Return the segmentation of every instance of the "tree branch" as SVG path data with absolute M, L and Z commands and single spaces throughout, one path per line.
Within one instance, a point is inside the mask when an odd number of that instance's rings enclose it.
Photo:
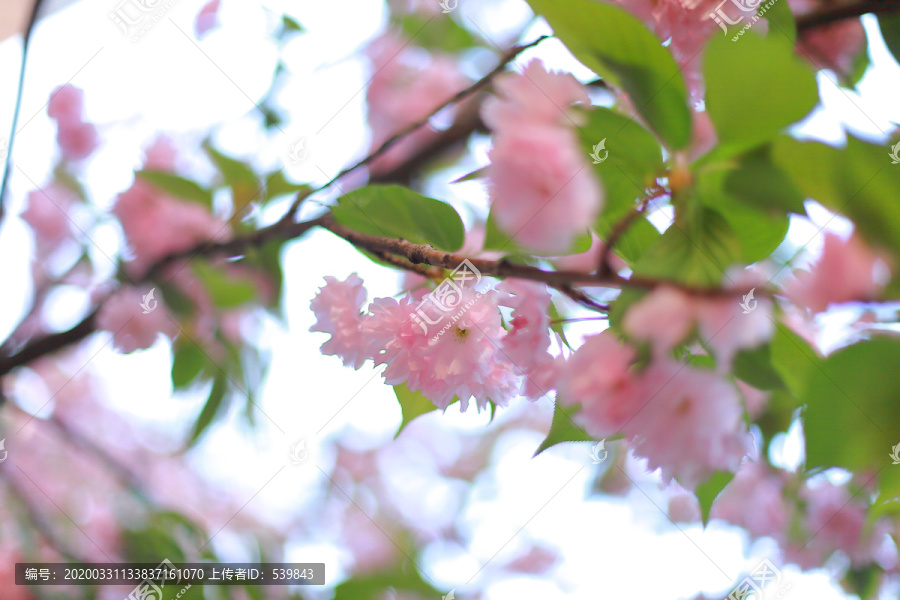
M 879 14 L 900 11 L 900 0 L 863 0 L 854 2 L 826 5 L 812 12 L 795 17 L 798 31 L 803 31 L 845 19 L 858 17 L 870 13 Z

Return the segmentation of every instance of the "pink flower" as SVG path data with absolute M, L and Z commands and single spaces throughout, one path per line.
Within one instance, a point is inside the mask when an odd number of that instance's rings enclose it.
M 701 513 L 699 504 L 696 496 L 682 487 L 677 482 L 673 482 L 667 487 L 668 499 L 668 516 L 673 522 L 693 523 L 701 521 Z
M 391 299 L 378 299 L 370 305 L 371 316 L 363 326 L 377 352 L 374 358 L 376 365 L 387 364 L 384 374 L 386 383 L 393 385 L 404 382 L 412 391 L 420 391 L 441 409 L 446 409 L 456 396 L 460 399 L 461 412 L 467 409 L 470 398 L 474 397 L 479 409 L 486 408 L 488 399 L 504 407 L 516 392 L 517 382 L 513 364 L 506 359 L 499 347 L 504 333 L 497 304 L 497 291 L 481 292 L 469 287 L 462 289 L 462 296 L 454 313 L 448 313 L 424 333 L 413 317 L 418 307 L 408 295 L 401 303 Z
M 166 255 L 191 248 L 199 243 L 215 239 L 217 235 L 224 237 L 228 231 L 227 226 L 214 218 L 207 209 L 196 203 L 180 200 L 166 194 L 137 177 L 131 187 L 119 195 L 112 211 L 119 219 L 134 257 L 130 264 L 132 274 L 141 275 L 153 264 Z
M 526 369 L 535 364 L 546 354 L 550 345 L 549 318 L 547 314 L 550 304 L 550 295 L 545 284 L 517 279 L 509 279 L 498 285 L 497 290 L 505 294 L 498 301 L 499 305 L 513 308 L 511 326 L 502 343 L 503 349 L 509 359 L 522 369 Z
M 84 122 L 82 118 L 83 106 L 83 91 L 68 84 L 55 88 L 48 103 L 48 115 L 58 123 L 57 141 L 64 158 L 71 160 L 79 160 L 87 157 L 95 150 L 99 143 L 96 127 L 89 123 Z
M 178 156 L 177 149 L 171 139 L 164 135 L 159 135 L 144 151 L 145 159 L 143 164 L 144 168 L 152 170 L 171 172 L 175 171 Z
M 588 338 L 563 366 L 558 383 L 557 401 L 566 405 L 581 404 L 581 409 L 574 418 L 589 434 L 597 439 L 605 438 L 620 433 L 621 428 L 633 418 L 641 408 L 640 387 L 631 367 L 637 356 L 634 349 L 623 344 L 611 333 L 607 331 Z
M 326 284 L 309 304 L 318 321 L 309 330 L 327 333 L 333 336 L 321 346 L 321 353 L 340 357 L 346 366 L 359 369 L 367 358 L 370 358 L 362 329 L 364 315 L 360 311 L 366 299 L 366 291 L 363 285 L 363 280 L 354 272 L 342 282 L 333 277 L 325 276 Z
M 571 75 L 546 71 L 540 61 L 534 61 L 525 68 L 524 75 L 510 74 L 498 79 L 497 88 L 501 96 L 487 102 L 483 110 L 484 119 L 495 133 L 487 175 L 493 215 L 499 227 L 521 245 L 552 254 L 561 254 L 570 250 L 575 237 L 588 231 L 601 208 L 602 191 L 587 164 L 572 128 L 572 118 L 567 112 L 571 103 L 588 100 L 583 88 Z
M 220 0 L 212 0 L 204 5 L 196 17 L 195 26 L 196 37 L 199 39 L 203 37 L 212 29 L 218 25 L 218 13 Z
M 576 237 L 588 232 L 601 208 L 602 192 L 594 176 L 581 153 L 575 135 L 564 127 L 523 122 L 513 129 L 502 130 L 495 135 L 493 147 L 490 152 L 491 163 L 487 168 L 493 215 L 499 228 L 521 245 L 548 254 L 562 254 L 571 250 Z
M 32 229 L 39 255 L 44 256 L 48 255 L 71 236 L 71 223 L 67 214 L 75 199 L 74 193 L 66 187 L 57 183 L 51 183 L 42 189 L 30 191 L 26 199 L 26 210 L 22 212 L 21 217 Z
M 638 395 L 641 409 L 626 426 L 626 432 L 634 436 L 634 454 L 648 459 L 649 469 L 661 468 L 664 481 L 675 477 L 681 485 L 690 489 L 716 471 L 736 471 L 743 457 L 752 450 L 752 441 L 744 426 L 741 402 L 733 385 L 713 372 L 695 369 L 669 360 L 657 360 L 650 365 L 641 377 L 641 391 Z
M 797 52 L 813 64 L 816 69 L 830 69 L 843 78 L 851 75 L 855 67 L 857 58 L 865 49 L 866 38 L 863 26 L 859 19 L 845 19 L 822 25 L 800 32 L 797 41 Z M 796 16 L 807 14 L 826 4 L 804 0 L 788 0 Z
M 807 485 L 801 492 L 801 496 L 807 503 L 806 527 L 812 537 L 806 547 L 806 551 L 818 556 L 820 560 L 825 560 L 835 549 L 843 550 L 850 558 L 855 566 L 870 562 L 880 540 L 864 532 L 866 520 L 866 508 L 863 502 L 855 500 L 846 488 L 825 483 L 820 485 Z
M 657 355 L 663 355 L 685 339 L 696 322 L 700 339 L 712 350 L 723 367 L 727 367 L 737 350 L 756 347 L 768 340 L 774 332 L 774 324 L 771 317 L 773 307 L 771 299 L 763 297 L 748 299 L 745 305 L 738 296 L 706 297 L 696 297 L 671 286 L 659 286 L 628 309 L 623 325 L 624 330 L 634 339 L 651 342 Z M 752 284 L 761 285 L 762 282 L 744 283 L 755 275 L 742 273 L 740 290 L 746 289 L 748 296 Z
M 57 142 L 64 157 L 69 160 L 79 160 L 87 157 L 96 149 L 99 143 L 96 127 L 92 124 L 83 122 L 67 123 L 60 121 L 57 134 Z
M 409 53 L 404 51 L 406 44 L 396 37 L 384 36 L 375 42 L 369 50 L 375 71 L 367 92 L 367 101 L 372 138 L 371 149 L 377 148 L 399 131 L 431 115 L 437 108 L 471 82 L 462 74 L 456 61 L 448 56 L 434 56 L 425 64 L 413 65 L 407 60 Z M 432 127 L 424 126 L 400 140 L 383 155 L 371 163 L 370 168 L 373 172 L 384 172 L 394 167 L 438 137 L 438 133 Z M 465 103 L 456 109 L 464 108 Z
M 710 518 L 723 520 L 746 529 L 754 537 L 770 536 L 781 541 L 785 540 L 791 516 L 791 510 L 784 497 L 784 472 L 771 472 L 761 463 L 748 461 L 743 464 L 733 479 L 715 500 L 710 511 Z
M 145 303 L 143 294 L 135 288 L 127 287 L 120 290 L 104 302 L 97 317 L 97 329 L 113 332 L 113 346 L 119 351 L 127 354 L 139 349 L 150 348 L 155 342 L 159 333 L 172 337 L 177 332 L 177 328 L 171 319 L 167 310 L 162 304 L 161 298 L 153 298 L 159 304 L 155 305 L 149 300 Z M 147 308 L 153 309 L 145 315 Z
M 79 89 L 69 84 L 65 84 L 54 89 L 49 100 L 47 108 L 48 116 L 53 119 L 61 123 L 63 122 L 67 123 L 80 122 L 83 111 L 83 90 Z
M 826 233 L 823 252 L 818 262 L 810 271 L 798 270 L 793 273 L 794 278 L 785 283 L 785 294 L 796 304 L 807 307 L 815 313 L 822 312 L 831 304 L 853 301 L 864 301 L 874 299 L 882 287 L 875 277 L 878 259 L 855 234 L 843 242 L 837 234 Z
M 539 59 L 534 59 L 520 73 L 510 73 L 497 77 L 494 84 L 498 95 L 487 100 L 482 111 L 482 115 L 487 125 L 496 132 L 514 130 L 524 123 L 555 125 L 566 127 L 574 125 L 575 116 L 569 106 L 579 102 L 590 106 L 590 99 L 584 87 L 571 74 L 547 70 Z

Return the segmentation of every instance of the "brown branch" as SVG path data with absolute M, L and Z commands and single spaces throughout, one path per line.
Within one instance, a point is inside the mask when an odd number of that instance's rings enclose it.
M 854 2 L 827 5 L 807 14 L 795 17 L 798 31 L 803 31 L 848 18 L 856 18 L 869 13 L 880 14 L 900 11 L 900 0 L 863 0 Z

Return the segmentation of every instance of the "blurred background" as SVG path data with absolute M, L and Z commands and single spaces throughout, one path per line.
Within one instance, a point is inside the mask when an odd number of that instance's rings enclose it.
M 123 355 L 104 331 L 4 376 L 0 433 L 9 456 L 0 467 L 0 598 L 122 599 L 131 590 L 120 587 L 15 587 L 12 570 L 16 561 L 273 561 L 326 563 L 326 586 L 297 588 L 210 587 L 191 589 L 183 598 L 440 598 L 453 590 L 456 598 L 723 598 L 763 558 L 778 557 L 777 544 L 715 519 L 704 529 L 657 476 L 611 441 L 608 460 L 594 465 L 590 444 L 562 444 L 532 458 L 550 426 L 552 398 L 516 402 L 496 415 L 451 409 L 422 415 L 394 438 L 402 418 L 394 392 L 369 364 L 354 372 L 318 350 L 327 336 L 307 331 L 315 321 L 308 305 L 327 276 L 361 275 L 372 298 L 398 294 L 404 275 L 377 265 L 325 230 L 272 249 L 275 266 L 258 285 L 270 298 L 254 306 L 216 306 L 216 329 L 205 338 L 200 325 L 173 342 L 161 336 L 151 348 Z M 137 0 L 47 1 L 31 39 L 0 232 L 0 339 L 19 343 L 38 332 L 63 331 L 78 323 L 129 254 L 111 207 L 161 147 L 167 150 L 179 175 L 212 190 L 212 210 L 225 215 L 238 204 L 239 163 L 263 178 L 281 172 L 280 186 L 255 199 L 234 228 L 270 225 L 284 214 L 301 184 L 320 185 L 365 155 L 401 126 L 414 90 L 377 79 L 384 55 L 399 52 L 404 76 L 449 96 L 497 66 L 503 50 L 550 32 L 522 0 L 462 1 L 449 16 L 435 2 L 353 0 L 256 2 L 173 0 L 136 4 Z M 840 143 L 845 128 L 877 140 L 900 119 L 895 95 L 900 68 L 886 50 L 876 26 L 865 18 L 868 65 L 854 87 L 822 86 L 822 105 L 796 130 L 797 135 Z M 487 164 L 488 134 L 474 121 L 467 135 L 415 173 L 392 173 L 389 159 L 369 173 L 408 184 L 454 205 L 470 225 L 486 215 L 487 195 L 480 181 L 451 182 Z M 24 28 L 31 2 L 4 0 L 0 22 L 0 138 L 13 128 Z M 53 90 L 66 83 L 83 90 L 83 120 L 96 126 L 97 144 L 85 159 L 73 160 L 63 153 L 46 106 Z M 28 221 L 29 193 L 56 185 L 72 196 L 65 235 L 52 249 L 41 248 Z M 838 561 L 805 572 L 792 563 L 781 568 L 789 598 L 845 598 L 834 576 L 847 566 Z M 833 311 L 820 326 L 818 341 L 825 351 L 847 341 L 860 314 L 852 309 Z M 594 78 L 553 39 L 520 55 L 517 64 L 539 55 L 548 66 L 571 71 L 584 82 Z M 795 219 L 785 247 L 798 247 L 823 224 L 838 232 L 848 224 L 814 205 L 810 219 Z M 797 470 L 804 450 L 796 428 L 782 439 L 770 459 L 785 470 Z M 197 348 L 228 377 L 182 372 L 172 366 L 199 360 Z M 341 192 L 334 189 L 312 196 L 300 216 L 313 215 Z M 432 132 L 446 131 L 461 115 L 440 113 L 431 122 Z M 571 342 L 599 327 L 595 321 L 567 328 Z M 565 298 L 557 300 L 559 311 L 576 318 L 581 310 Z M 822 244 L 813 242 L 800 262 L 816 257 Z M 363 181 L 353 174 L 340 183 L 345 190 Z M 454 65 L 433 76 L 431 68 L 443 60 Z M 371 92 L 379 82 L 388 88 L 378 100 Z M 297 462 L 297 443 L 309 454 Z

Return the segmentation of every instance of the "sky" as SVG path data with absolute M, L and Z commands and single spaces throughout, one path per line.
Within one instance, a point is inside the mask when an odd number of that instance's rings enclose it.
M 44 105 L 52 89 L 67 81 L 85 89 L 86 118 L 99 126 L 103 145 L 83 176 L 99 212 L 110 208 L 117 192 L 127 189 L 144 147 L 161 131 L 187 142 L 199 140 L 216 125 L 215 143 L 228 153 L 271 168 L 283 165 L 290 148 L 300 137 L 306 139 L 313 160 L 286 166 L 290 178 L 321 183 L 365 153 L 370 140 L 365 125 L 364 86 L 372 70 L 359 51 L 386 23 L 385 6 L 371 0 L 251 3 L 222 0 L 221 27 L 197 43 L 192 22 L 203 2 L 175 0 L 163 18 L 136 42 L 127 39 L 108 15 L 118 6 L 111 0 L 82 0 L 42 21 L 34 36 L 13 158 L 15 162 L 7 218 L 0 231 L 1 281 L 0 338 L 12 330 L 29 300 L 29 234 L 17 215 L 27 192 L 48 180 L 56 146 Z M 751 569 L 772 550 L 764 542 L 751 545 L 738 530 L 720 525 L 674 527 L 660 510 L 664 499 L 650 479 L 623 499 L 587 496 L 594 476 L 588 444 L 564 444 L 531 459 L 541 435 L 527 431 L 503 435 L 460 517 L 471 535 L 468 548 L 439 543 L 428 547 L 424 567 L 434 581 L 463 599 L 468 579 L 501 548 L 499 558 L 514 555 L 524 539 L 538 540 L 560 550 L 566 559 L 552 570 L 553 578 L 512 577 L 490 583 L 485 598 L 541 598 L 650 597 L 663 585 L 671 597 L 692 597 L 695 592 L 724 595 L 738 574 Z M 393 392 L 369 365 L 355 372 L 317 350 L 326 336 L 307 332 L 314 321 L 308 305 L 327 274 L 342 279 L 356 271 L 365 281 L 371 298 L 396 294 L 399 275 L 376 265 L 327 232 L 316 231 L 284 252 L 286 327 L 269 318 L 260 322 L 263 343 L 271 352 L 270 373 L 261 390 L 259 428 L 250 432 L 234 411 L 187 457 L 208 479 L 251 501 L 246 510 L 274 522 L 288 522 L 293 512 L 310 503 L 323 477 L 317 469 L 289 467 L 289 448 L 301 438 L 309 440 L 314 463 L 327 467 L 334 459 L 334 440 L 362 451 L 391 443 L 407 453 L 411 445 L 391 440 L 401 417 Z M 88 355 L 99 351 L 91 366 L 103 374 L 110 406 L 165 433 L 185 430 L 206 396 L 202 393 L 171 395 L 169 344 L 126 356 L 114 354 L 101 334 L 86 341 Z M 823 105 L 797 129 L 797 134 L 841 144 L 841 126 L 880 141 L 900 118 L 895 94 L 900 68 L 886 52 L 871 18 L 865 19 L 874 65 L 854 93 L 837 87 L 820 74 Z M 272 16 L 286 10 L 308 30 L 285 45 L 282 56 L 292 75 L 277 97 L 290 119 L 282 134 L 262 136 L 254 103 L 264 96 L 279 54 L 271 38 Z M 478 22 L 493 39 L 509 41 L 509 33 L 529 22 L 530 12 L 521 0 L 468 4 L 461 0 L 459 13 Z M 419 488 L 418 471 L 435 465 L 398 461 L 397 498 L 411 511 L 428 509 L 403 499 L 428 493 L 429 505 L 451 513 L 448 490 Z M 326 562 L 329 585 L 343 576 L 341 550 L 312 540 L 298 540 L 289 547 L 289 561 Z M 787 597 L 843 598 L 821 571 L 803 575 L 786 568 Z M 487 415 L 451 411 L 424 416 L 414 427 L 476 433 L 487 426 Z M 49 321 L 62 329 L 78 321 L 89 300 L 83 291 L 71 287 L 55 295 Z M 485 202 L 485 193 L 477 182 L 455 185 L 429 182 L 427 193 L 454 203 Z M 93 235 L 92 255 L 112 273 L 111 257 L 122 245 L 118 229 L 107 220 Z M 822 225 L 846 233 L 846 223 L 814 206 L 812 220 L 793 219 L 790 240 L 801 243 Z M 592 78 L 554 39 L 518 59 L 539 55 L 551 66 L 570 69 L 581 79 Z M 13 90 L 21 52 L 16 38 L 0 43 L 0 87 Z M 471 157 L 439 174 L 448 182 L 486 163 L 487 140 L 473 141 Z M 848 315 L 838 315 L 822 336 L 825 347 L 839 342 Z M 10 91 L 0 96 L 0 131 L 7 131 L 15 97 Z M 225 536 L 214 543 L 221 554 L 241 560 L 239 545 Z M 552 404 L 546 399 L 522 408 L 549 415 Z M 206 166 L 198 163 L 191 175 L 202 181 L 212 177 Z M 549 30 L 538 22 L 523 37 L 526 41 Z M 274 220 L 286 207 L 275 205 L 265 217 Z M 448 454 L 454 452 L 455 437 L 445 436 Z M 783 460 L 797 461 L 797 445 Z M 576 334 L 592 331 L 587 325 L 573 328 Z M 170 444 L 170 435 L 160 435 L 159 444 Z

